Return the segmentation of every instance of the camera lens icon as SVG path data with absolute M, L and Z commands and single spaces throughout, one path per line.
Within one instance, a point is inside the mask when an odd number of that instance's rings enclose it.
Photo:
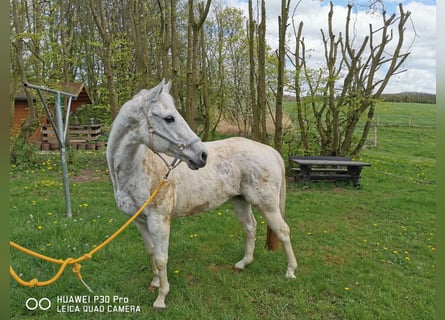
M 51 300 L 47 298 L 42 298 L 39 300 L 35 298 L 29 298 L 25 301 L 25 305 L 27 309 L 31 311 L 36 310 L 36 309 L 45 311 L 51 308 Z

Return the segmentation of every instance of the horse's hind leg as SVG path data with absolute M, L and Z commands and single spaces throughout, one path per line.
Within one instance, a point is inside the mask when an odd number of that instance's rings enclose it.
M 243 198 L 239 196 L 232 199 L 232 203 L 236 214 L 239 220 L 242 225 L 246 235 L 246 240 L 245 253 L 244 257 L 240 261 L 235 264 L 235 269 L 243 269 L 249 264 L 253 261 L 253 257 L 255 246 L 256 226 L 257 224 L 253 214 L 251 205 Z
M 133 222 L 136 226 L 144 241 L 145 246 L 150 259 L 153 274 L 153 278 L 149 286 L 150 289 L 154 288 L 158 288 L 160 286 L 159 275 L 159 270 L 155 262 L 153 244 L 150 236 L 148 230 L 147 225 L 145 221 L 137 220 Z
M 288 262 L 288 268 L 286 273 L 286 277 L 291 278 L 296 278 L 295 271 L 297 267 L 297 263 L 292 247 L 290 239 L 290 230 L 288 226 L 284 220 L 277 204 L 276 209 L 269 209 L 271 208 L 263 209 L 260 208 L 266 221 L 268 225 L 275 234 L 279 239 L 283 245 Z

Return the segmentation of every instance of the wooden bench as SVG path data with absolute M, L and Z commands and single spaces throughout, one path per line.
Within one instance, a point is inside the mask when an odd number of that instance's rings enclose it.
M 365 162 L 355 161 L 348 157 L 311 156 L 291 156 L 289 159 L 291 163 L 295 163 L 299 167 L 290 167 L 294 174 L 296 181 L 302 181 L 304 185 L 304 188 L 308 188 L 310 181 L 339 181 L 352 182 L 355 188 L 360 188 L 360 180 L 362 168 L 371 164 Z

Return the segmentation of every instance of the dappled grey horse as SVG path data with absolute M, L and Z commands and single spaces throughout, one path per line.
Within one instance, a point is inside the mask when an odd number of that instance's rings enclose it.
M 233 203 L 234 210 L 246 234 L 246 244 L 244 257 L 234 265 L 238 269 L 242 269 L 253 261 L 256 229 L 256 221 L 252 212 L 252 205 L 258 208 L 271 230 L 276 234 L 283 245 L 288 262 L 286 277 L 294 279 L 297 262 L 292 249 L 288 226 L 283 219 L 286 194 L 286 187 L 284 163 L 278 152 L 271 147 L 243 138 L 234 138 L 204 143 L 192 131 L 176 109 L 173 99 L 169 93 L 170 83 L 163 82 L 149 90 L 143 90 L 123 105 L 112 126 L 107 149 L 107 160 L 113 184 L 116 203 L 120 210 L 129 215 L 133 215 L 153 191 L 167 171 L 165 164 L 174 158 L 176 163 L 182 161 L 170 174 L 169 180 L 152 202 L 135 221 L 135 225 L 142 236 L 151 261 L 153 276 L 150 286 L 159 288 L 159 293 L 153 305 L 156 308 L 165 308 L 165 299 L 169 291 L 169 283 L 167 279 L 167 269 L 170 222 L 173 217 L 190 215 L 216 208 L 228 200 Z

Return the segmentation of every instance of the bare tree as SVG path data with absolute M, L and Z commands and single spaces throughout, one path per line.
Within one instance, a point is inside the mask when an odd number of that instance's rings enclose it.
M 305 151 L 309 151 L 308 132 L 305 125 L 305 119 L 312 119 L 317 130 L 318 134 L 320 153 L 327 155 L 358 155 L 365 143 L 372 123 L 376 102 L 380 97 L 390 78 L 405 70 L 400 70 L 410 52 L 403 52 L 405 26 L 410 16 L 410 12 L 405 12 L 401 3 L 399 7 L 399 17 L 394 13 L 390 17 L 386 17 L 386 12 L 382 11 L 382 25 L 375 30 L 374 25 L 369 25 L 369 32 L 357 46 L 353 46 L 355 38 L 351 37 L 352 28 L 351 23 L 352 5 L 348 5 L 348 10 L 344 34 L 333 34 L 333 5 L 331 1 L 328 17 L 328 31 L 321 30 L 324 49 L 326 68 L 315 72 L 307 67 L 304 46 L 304 41 L 301 36 L 302 23 L 297 34 L 297 45 L 294 61 L 296 79 L 300 79 L 301 68 L 303 68 L 309 95 L 305 97 L 297 97 L 297 108 L 299 124 L 303 138 Z M 357 134 L 359 121 L 366 116 L 362 132 Z M 295 83 L 297 93 L 301 93 L 300 84 Z M 306 110 L 311 110 L 312 118 L 305 115 Z M 310 108 L 303 108 L 304 105 L 310 105 Z M 390 46 L 395 39 L 395 46 Z

